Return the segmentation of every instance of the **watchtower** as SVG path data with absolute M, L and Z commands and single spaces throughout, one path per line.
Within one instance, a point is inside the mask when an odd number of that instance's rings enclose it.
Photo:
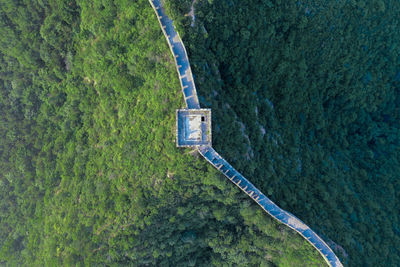
M 176 137 L 177 141 L 176 143 L 178 147 L 183 147 L 202 146 L 207 145 L 211 146 L 212 141 L 211 124 L 211 109 L 177 109 L 176 112 Z

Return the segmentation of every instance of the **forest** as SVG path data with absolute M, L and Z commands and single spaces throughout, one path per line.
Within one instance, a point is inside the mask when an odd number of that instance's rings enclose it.
M 0 266 L 326 266 L 324 260 L 312 246 L 296 233 L 275 221 L 208 164 L 192 149 L 178 149 L 175 144 L 175 109 L 184 107 L 179 81 L 171 55 L 154 13 L 148 1 L 52 0 L 0 0 Z M 180 28 L 188 41 L 204 103 L 210 99 L 205 78 L 222 95 L 222 83 L 234 82 L 227 72 L 221 79 L 215 76 L 217 57 L 210 64 L 214 72 L 208 72 L 199 59 L 210 44 L 210 54 L 206 58 L 214 58 L 214 45 L 204 38 L 203 25 L 197 33 L 185 24 L 189 21 L 182 14 L 187 4 L 173 10 Z M 265 189 L 264 181 L 269 181 L 272 195 L 286 208 L 315 210 L 326 202 L 310 201 L 309 206 L 293 205 L 295 194 L 290 199 L 277 186 L 285 182 L 285 168 L 278 169 L 272 162 L 268 167 L 276 169 L 277 175 L 263 180 L 260 166 L 271 159 L 268 152 L 283 153 L 279 148 L 260 154 L 264 144 L 261 138 L 254 155 L 258 160 L 240 162 L 240 157 L 233 161 L 243 172 Z M 234 109 L 243 104 L 232 102 L 229 112 L 215 103 L 216 145 L 232 161 L 248 147 L 231 127 L 235 122 Z M 396 115 L 389 114 L 380 131 L 371 128 L 377 141 L 372 146 L 387 145 L 377 152 L 383 160 L 398 150 L 388 148 L 386 125 L 391 123 L 394 132 Z M 326 225 L 323 221 L 312 224 L 341 244 L 340 234 L 332 234 L 334 221 Z M 223 130 L 237 142 L 233 149 L 220 141 Z M 281 125 L 267 115 L 274 111 L 265 109 L 260 102 L 259 114 L 266 120 Z M 203 6 L 205 15 L 214 13 L 211 1 Z M 224 42 L 215 37 L 215 42 L 225 54 Z M 249 95 L 244 101 L 253 101 L 245 86 L 241 95 Z M 253 110 L 247 110 L 244 118 L 251 118 Z M 204 46 L 196 55 L 194 45 Z M 301 216 L 311 223 L 315 216 Z M 170 12 L 175 2 L 166 2 Z M 253 142 L 258 135 L 250 135 L 249 141 Z M 397 167 L 390 163 L 384 171 Z M 389 190 L 386 195 L 389 200 L 394 193 Z M 391 234 L 392 226 L 387 225 L 387 233 Z M 343 153 L 343 162 L 348 159 L 349 155 Z M 387 179 L 390 183 L 390 178 L 381 174 L 380 179 Z M 393 132 L 391 142 L 398 142 Z M 327 178 L 330 168 L 328 164 L 325 169 Z M 349 188 L 346 195 L 355 197 Z M 291 154 L 287 151 L 284 158 L 290 159 Z M 238 68 L 225 63 L 225 68 Z
M 188 52 L 202 106 L 213 109 L 213 146 L 250 180 L 279 205 L 299 217 L 327 241 L 346 266 L 399 266 L 400 260 L 400 36 L 400 2 L 393 0 L 355 0 L 321 1 L 307 0 L 293 1 L 271 0 L 210 0 L 206 1 L 170 0 L 167 9 L 179 24 L 178 28 Z M 194 18 L 189 14 L 193 2 Z

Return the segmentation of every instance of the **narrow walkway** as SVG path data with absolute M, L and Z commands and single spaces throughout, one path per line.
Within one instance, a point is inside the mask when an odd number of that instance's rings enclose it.
M 209 146 L 202 146 L 197 148 L 202 156 L 218 170 L 225 175 L 228 179 L 242 190 L 269 214 L 278 221 L 288 226 L 300 234 L 314 246 L 329 264 L 331 266 L 342 266 L 339 260 L 330 248 L 316 233 L 300 220 L 292 214 L 284 210 L 279 207 L 267 197 L 242 175 L 236 170 L 211 147 Z
M 173 21 L 166 15 L 164 10 L 161 4 L 161 0 L 149 0 L 150 3 L 155 11 L 163 32 L 168 42 L 171 51 L 174 57 L 175 63 L 179 77 L 186 105 L 188 109 L 199 109 L 200 106 L 195 85 L 186 50 L 181 39 L 179 35 L 176 31 L 173 25 Z
M 233 183 L 243 191 L 259 205 L 269 214 L 274 218 L 297 232 L 316 248 L 330 266 L 335 267 L 339 267 L 343 266 L 338 258 L 331 249 L 313 230 L 292 214 L 284 210 L 279 207 L 267 197 L 242 175 L 236 170 L 210 146 L 198 146 L 199 153 L 211 164 L 222 173 Z M 186 50 L 181 39 L 175 29 L 172 20 L 168 18 L 161 4 L 160 0 L 149 0 L 156 13 L 163 32 L 168 42 L 168 44 L 175 59 L 178 74 L 180 79 L 182 90 L 187 108 L 192 109 L 200 109 L 200 106 Z

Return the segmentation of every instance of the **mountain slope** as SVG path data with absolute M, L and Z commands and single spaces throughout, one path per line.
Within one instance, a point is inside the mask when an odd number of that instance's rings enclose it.
M 323 266 L 323 260 L 314 249 L 295 233 L 274 222 L 195 153 L 188 149 L 177 149 L 174 142 L 175 110 L 184 105 L 173 61 L 152 9 L 147 1 L 53 1 L 47 2 L 3 1 L 1 3 L 1 111 L 1 136 L 0 231 L 0 263 L 11 266 L 52 266 L 112 265 L 201 266 L 206 265 Z

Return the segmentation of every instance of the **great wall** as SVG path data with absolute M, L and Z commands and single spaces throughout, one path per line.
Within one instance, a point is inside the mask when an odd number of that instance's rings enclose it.
M 204 158 L 251 198 L 266 212 L 279 222 L 289 227 L 298 233 L 308 241 L 313 246 L 317 249 L 329 266 L 335 267 L 339 267 L 343 266 L 339 259 L 330 247 L 312 229 L 291 213 L 282 209 L 274 203 L 241 174 L 236 170 L 209 145 L 205 146 L 197 146 L 198 151 Z M 166 14 L 160 0 L 149 0 L 156 14 L 161 27 L 162 31 L 166 38 L 169 46 L 174 58 L 185 102 L 187 109 L 201 109 L 193 77 L 185 47 L 179 35 L 176 31 L 172 20 Z

